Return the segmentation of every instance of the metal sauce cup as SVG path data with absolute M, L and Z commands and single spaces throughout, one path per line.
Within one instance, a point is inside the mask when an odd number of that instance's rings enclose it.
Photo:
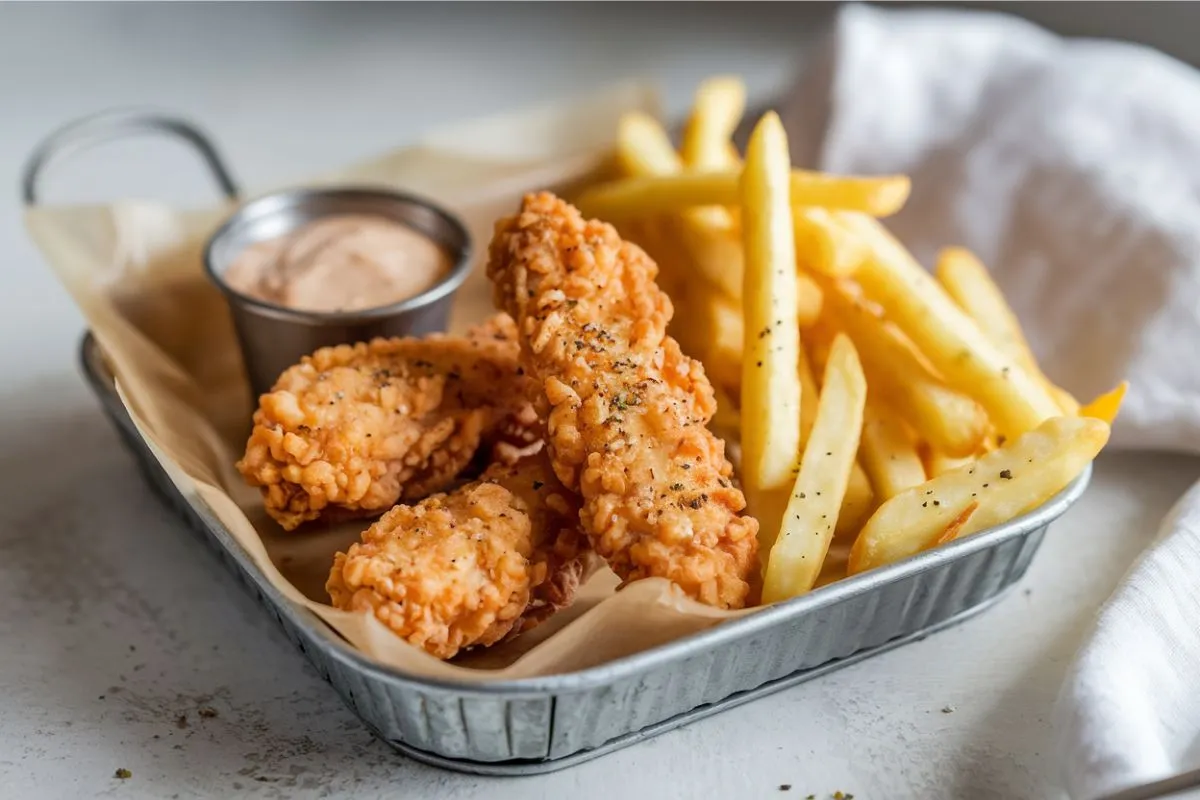
M 204 270 L 228 300 L 252 391 L 256 398 L 269 391 L 283 371 L 321 347 L 367 341 L 373 338 L 419 335 L 446 330 L 453 295 L 468 275 L 471 264 L 470 233 L 457 217 L 424 199 L 381 189 L 342 188 L 338 189 L 299 189 L 273 193 L 244 204 L 213 234 L 204 251 Z M 446 248 L 454 261 L 451 270 L 434 287 L 400 302 L 361 310 L 330 312 L 290 309 L 237 292 L 222 277 L 232 262 L 250 245 L 290 233 L 315 220 L 342 214 L 366 214 L 398 222 L 426 235 Z

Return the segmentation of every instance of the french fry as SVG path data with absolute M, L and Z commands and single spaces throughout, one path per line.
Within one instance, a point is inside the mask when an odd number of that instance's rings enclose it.
M 658 121 L 648 114 L 641 112 L 630 112 L 623 115 L 618 122 L 616 149 L 619 164 L 627 174 L 635 176 L 647 176 L 670 175 L 681 172 L 683 168 L 682 160 L 676 152 L 665 130 Z M 647 213 L 654 216 L 666 213 L 665 209 L 650 208 Z M 582 211 L 584 201 L 582 196 L 579 207 Z M 648 214 L 626 215 L 627 216 L 644 216 Z
M 674 237 L 686 258 L 705 281 L 724 292 L 733 299 L 740 299 L 742 290 L 743 254 L 732 217 L 726 208 L 673 208 L 653 204 L 644 208 L 644 213 L 622 214 L 601 204 L 598 209 L 589 197 L 601 188 L 582 194 L 576 203 L 585 216 L 616 220 L 654 216 L 675 215 L 669 219 Z M 618 159 L 626 171 L 635 177 L 629 180 L 673 180 L 685 177 L 683 161 L 674 150 L 664 129 L 652 116 L 638 112 L 632 112 L 621 117 L 618 129 L 617 147 Z
M 805 593 L 813 587 L 825 561 L 855 459 L 866 394 L 866 382 L 852 344 L 847 337 L 839 334 L 832 344 L 815 422 L 784 515 L 779 534 L 770 550 L 763 589 L 763 603 L 772 603 Z
M 949 524 L 943 532 L 938 535 L 922 549 L 932 549 L 954 540 L 962 533 L 970 518 L 979 507 L 979 501 L 973 501 L 964 509 L 962 513 Z
M 811 206 L 796 208 L 794 219 L 798 256 L 802 266 L 821 274 L 836 278 L 851 275 L 869 255 L 869 249 L 861 238 L 852 234 L 828 209 Z
M 812 427 L 815 421 L 820 391 L 810 360 L 807 355 L 804 347 L 800 347 L 798 355 L 798 371 L 801 388 L 800 401 L 800 448 L 806 447 Z
M 1080 409 L 1079 415 L 1103 420 L 1111 426 L 1116 418 L 1128 388 L 1128 381 L 1122 381 L 1117 387 L 1098 397 Z
M 1033 429 L 1049 418 L 1062 412 L 1040 382 L 1002 353 L 893 236 L 875 219 L 866 215 L 842 212 L 839 217 L 851 230 L 868 242 L 872 253 L 854 274 L 867 294 L 881 304 L 888 314 L 928 359 L 950 386 L 973 397 L 983 405 L 1001 433 L 1012 438 Z
M 778 116 L 771 111 L 759 121 L 750 139 L 742 183 L 743 235 L 745 252 L 744 327 L 744 355 L 741 388 L 743 468 L 742 477 L 750 496 L 787 489 L 800 447 L 799 331 L 795 322 L 797 313 L 797 283 L 787 176 L 790 162 L 785 134 Z M 760 529 L 777 529 L 777 520 L 760 518 Z
M 985 433 L 988 420 L 982 407 L 969 397 L 948 387 L 931 371 L 930 367 L 898 328 L 884 320 L 852 293 L 852 289 L 844 282 L 827 282 L 821 285 L 824 291 L 824 307 L 829 315 L 854 341 L 871 383 L 881 398 L 886 397 L 908 423 L 937 449 L 951 456 L 966 456 L 976 453 Z
M 1076 398 L 1064 389 L 1047 381 L 1046 388 L 1064 414 L 1071 415 L 1079 414 L 1080 405 Z
M 838 515 L 834 531 L 834 537 L 840 539 L 857 533 L 875 506 L 875 494 L 870 481 L 860 461 L 856 460 L 852 466 L 849 480 Z
M 730 139 L 740 123 L 745 107 L 746 86 L 740 79 L 729 77 L 709 78 L 701 84 L 694 99 L 692 113 L 686 126 L 680 150 L 683 161 L 689 170 L 701 171 L 717 169 L 730 169 L 737 165 L 738 159 L 730 154 Z
M 960 247 L 948 247 L 940 252 L 935 271 L 937 278 L 951 297 L 978 325 L 982 331 L 1006 357 L 1013 361 L 1035 379 L 1041 382 L 1063 412 L 1069 414 L 1079 413 L 1079 404 L 1071 395 L 1053 384 L 1042 372 L 1033 355 L 1018 319 L 984 265 L 972 252 Z
M 796 273 L 797 282 L 798 310 L 797 322 L 802 329 L 813 325 L 820 314 L 823 302 L 823 291 L 811 277 L 801 270 Z
M 902 420 L 889 408 L 871 394 L 864 413 L 863 430 L 861 436 L 859 456 L 870 482 L 880 499 L 884 501 L 926 480 L 925 470 L 910 433 Z
M 642 120 L 630 134 L 619 130 L 618 151 L 622 167 L 633 176 L 591 187 L 579 196 L 576 202 L 585 215 L 618 219 L 666 213 L 677 213 L 700 206 L 739 206 L 738 171 L 734 169 L 686 173 L 677 154 L 671 159 L 661 150 L 666 134 L 650 137 Z M 910 185 L 907 176 L 863 177 L 841 177 L 796 170 L 790 174 L 791 204 L 795 207 L 814 207 L 859 212 L 883 218 L 897 211 L 907 199 Z M 621 134 L 631 137 L 628 142 L 621 142 Z
M 975 462 L 977 456 L 952 457 L 934 449 L 926 443 L 922 443 L 919 451 L 926 474 L 930 479 L 968 464 Z
M 861 531 L 852 548 L 849 565 L 849 575 L 888 564 L 918 553 L 940 538 L 958 521 L 973 503 L 979 504 L 955 533 L 960 538 L 1007 521 L 1044 503 L 1079 475 L 1107 442 L 1110 430 L 1108 423 L 1095 418 L 1058 416 L 1045 420 L 1041 425 L 972 463 L 944 474 L 893 497 L 878 508 Z
M 718 291 L 707 286 L 693 286 L 689 304 L 692 317 L 691 323 L 697 338 L 701 339 L 698 352 L 707 372 L 715 382 L 731 391 L 737 390 L 741 386 L 743 368 L 744 334 L 743 310 L 739 304 Z
M 811 328 L 801 349 L 801 435 L 802 447 L 806 447 L 810 429 L 815 416 L 820 390 L 815 378 L 815 373 L 824 374 L 827 368 L 829 353 L 837 333 L 826 320 L 820 320 Z M 870 480 L 858 459 L 852 466 L 849 480 L 834 530 L 835 539 L 857 533 L 874 507 L 875 495 Z

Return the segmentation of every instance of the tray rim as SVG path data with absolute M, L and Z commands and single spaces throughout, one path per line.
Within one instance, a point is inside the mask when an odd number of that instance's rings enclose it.
M 874 591 L 881 584 L 896 582 L 1035 531 L 1060 517 L 1082 496 L 1090 482 L 1093 467 L 1091 463 L 1071 483 L 1040 506 L 1004 524 L 891 564 L 829 584 L 807 594 L 647 649 L 600 664 L 569 672 L 492 681 L 462 680 L 415 675 L 375 661 L 350 644 L 313 612 L 283 596 L 265 577 L 247 553 L 212 513 L 207 504 L 193 493 L 179 493 L 227 547 L 232 547 L 260 590 L 271 595 L 274 602 L 332 645 L 330 655 L 346 665 L 384 679 L 463 694 L 511 698 L 534 698 L 585 691 L 642 674 L 688 657 L 693 650 L 721 646 L 759 634 L 824 606 L 837 604 L 850 597 Z M 127 415 L 123 402 L 119 399 L 99 341 L 88 329 L 78 344 L 78 360 L 85 378 L 103 402 L 112 402 Z M 992 604 L 990 599 L 978 605 L 980 610 Z

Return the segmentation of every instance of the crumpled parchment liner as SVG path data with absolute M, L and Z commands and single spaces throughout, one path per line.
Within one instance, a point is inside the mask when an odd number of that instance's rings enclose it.
M 372 617 L 328 607 L 324 586 L 334 553 L 357 539 L 363 521 L 285 533 L 264 514 L 257 490 L 246 487 L 233 467 L 249 434 L 252 405 L 225 300 L 201 273 L 201 252 L 206 239 L 233 206 L 188 212 L 149 202 L 125 200 L 107 206 L 30 208 L 25 215 L 29 232 L 81 308 L 112 369 L 122 399 L 143 437 L 189 502 L 204 504 L 250 555 L 267 579 L 291 601 L 303 605 L 369 657 L 409 674 L 467 681 L 510 679 L 575 671 L 631 654 L 704 629 L 745 612 L 723 612 L 691 601 L 663 579 L 644 580 L 615 593 L 616 577 L 608 570 L 591 579 L 574 607 L 516 640 L 444 663 L 405 643 Z M 496 218 L 514 211 L 523 192 L 547 188 L 566 194 L 595 177 L 611 162 L 612 137 L 620 112 L 635 108 L 657 113 L 656 96 L 644 85 L 619 86 L 573 102 L 454 126 L 389 155 L 302 182 L 306 185 L 344 183 L 391 186 L 430 197 L 459 212 L 471 230 L 476 246 L 476 268 L 457 296 L 450 328 L 459 330 L 491 313 L 490 288 L 483 273 L 483 258 Z

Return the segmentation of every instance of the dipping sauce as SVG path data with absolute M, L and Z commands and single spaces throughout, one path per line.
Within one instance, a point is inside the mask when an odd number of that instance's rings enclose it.
M 256 299 L 297 310 L 328 312 L 359 310 L 395 304 L 434 287 L 454 266 L 450 253 L 433 239 L 404 224 L 383 217 L 364 214 L 342 214 L 315 220 L 284 236 L 258 242 L 238 254 L 221 277 L 232 290 Z

